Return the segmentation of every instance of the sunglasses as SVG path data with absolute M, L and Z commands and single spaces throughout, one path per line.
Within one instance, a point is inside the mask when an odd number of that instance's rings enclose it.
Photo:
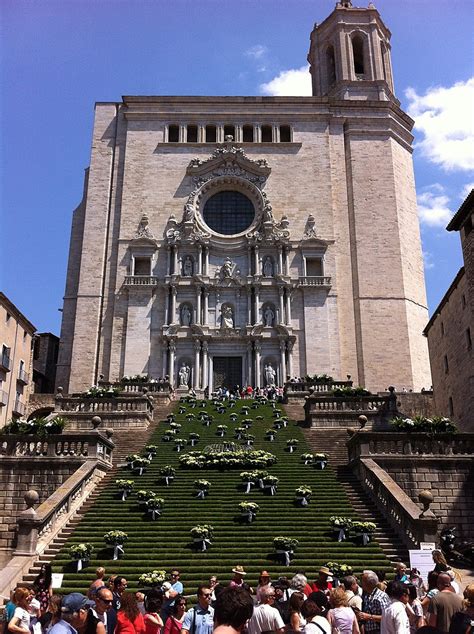
M 210 598 L 212 595 L 212 593 L 202 593 L 202 596 L 205 598 Z
M 98 596 L 97 598 L 101 601 L 107 604 L 112 604 L 113 602 L 113 600 L 107 599 L 101 598 L 103 597 Z

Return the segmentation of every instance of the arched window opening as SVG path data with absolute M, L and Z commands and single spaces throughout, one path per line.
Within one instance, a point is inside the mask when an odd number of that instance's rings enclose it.
M 252 224 L 255 214 L 255 210 L 253 205 L 249 198 L 240 192 L 236 191 L 225 190 L 217 193 L 206 201 L 203 212 L 203 218 L 207 225 L 213 230 L 222 235 L 231 235 L 238 234 L 244 231 Z
M 291 129 L 289 125 L 281 125 L 280 128 L 280 142 L 291 142 Z
M 168 141 L 171 142 L 179 142 L 179 126 L 177 125 L 170 125 L 168 131 Z
M 244 125 L 243 128 L 243 142 L 254 142 L 254 129 L 252 125 Z
M 263 125 L 261 129 L 261 136 L 262 142 L 272 142 L 273 138 L 272 131 L 272 126 L 268 125 Z
M 197 141 L 198 133 L 198 129 L 197 125 L 188 125 L 187 128 L 187 142 L 190 143 L 196 143 Z
M 232 136 L 234 141 L 235 141 L 236 137 L 235 136 L 235 126 L 233 125 L 224 125 L 224 139 L 228 136 Z
M 364 43 L 362 37 L 356 35 L 352 40 L 352 44 L 354 67 L 354 71 L 357 78 L 363 78 L 365 73 L 364 62 Z
M 217 130 L 215 125 L 207 125 L 206 128 L 206 142 L 209 143 L 215 143 L 217 140 Z
M 326 51 L 326 66 L 327 74 L 328 88 L 332 86 L 335 83 L 336 79 L 335 54 L 334 49 L 332 45 L 329 45 Z

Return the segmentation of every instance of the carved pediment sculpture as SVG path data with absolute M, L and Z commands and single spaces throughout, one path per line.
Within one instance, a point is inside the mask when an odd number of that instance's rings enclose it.
M 149 219 L 146 213 L 144 213 L 141 218 L 132 240 L 132 243 L 136 246 L 156 246 L 156 242 L 154 236 L 149 227 Z
M 240 271 L 237 267 L 235 263 L 228 257 L 227 257 L 221 267 L 216 270 L 215 276 L 216 280 L 220 281 L 222 285 L 229 285 L 233 283 L 241 283 Z

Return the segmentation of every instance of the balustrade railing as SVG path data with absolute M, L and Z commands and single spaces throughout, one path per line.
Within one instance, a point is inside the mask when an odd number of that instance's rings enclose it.
M 305 410 L 314 411 L 340 411 L 375 412 L 388 408 L 390 400 L 390 396 L 363 395 L 365 396 L 342 396 L 338 397 L 334 396 L 309 396 L 305 404 Z
M 56 411 L 60 412 L 83 413 L 98 415 L 103 413 L 128 412 L 143 412 L 151 415 L 153 408 L 153 403 L 146 395 L 137 393 L 137 395 L 109 397 L 99 397 L 89 398 L 82 396 L 61 396 L 56 398 Z
M 431 511 L 421 512 L 420 508 L 414 503 L 389 475 L 370 458 L 364 458 L 357 461 L 356 468 L 360 482 L 366 491 L 394 529 L 404 541 L 408 548 L 419 548 L 420 542 L 436 542 L 438 521 Z
M 352 381 L 332 381 L 324 383 L 310 380 L 301 380 L 299 381 L 295 380 L 293 381 L 289 381 L 285 383 L 284 389 L 287 394 L 300 392 L 319 393 L 327 393 L 332 391 L 337 388 L 352 387 L 353 383 Z
M 299 276 L 299 286 L 320 286 L 327 287 L 331 286 L 331 276 Z
M 158 283 L 158 277 L 154 276 L 149 276 L 133 275 L 131 276 L 126 276 L 124 284 L 127 286 L 156 286 Z

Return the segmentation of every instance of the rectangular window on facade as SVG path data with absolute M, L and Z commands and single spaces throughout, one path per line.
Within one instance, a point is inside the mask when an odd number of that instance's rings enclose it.
M 179 126 L 177 125 L 170 125 L 168 129 L 168 141 L 171 142 L 179 142 Z
M 236 126 L 228 124 L 230 125 L 224 125 L 224 139 L 228 136 L 232 136 L 234 141 L 235 139 L 235 127 Z
M 206 142 L 209 143 L 215 143 L 217 140 L 217 131 L 216 126 L 212 125 L 207 125 L 205 129 L 206 131 Z
M 466 336 L 467 349 L 470 350 L 472 349 L 472 341 L 470 328 L 468 327 L 465 332 Z
M 273 139 L 272 128 L 272 126 L 268 125 L 263 125 L 261 128 L 261 139 L 263 143 L 271 143 Z
M 243 128 L 243 142 L 254 142 L 254 129 L 252 125 L 244 125 Z
M 198 129 L 197 125 L 188 125 L 187 128 L 187 142 L 190 143 L 197 143 L 198 138 Z
M 133 275 L 139 276 L 140 275 L 147 276 L 151 275 L 151 258 L 147 257 L 134 257 L 134 270 Z
M 322 260 L 321 258 L 306 258 L 306 276 L 315 277 L 319 277 L 323 275 L 323 271 Z
M 444 368 L 445 374 L 449 373 L 449 367 L 447 355 L 444 355 L 444 359 L 443 360 L 444 364 Z
M 291 130 L 290 126 L 286 125 L 281 125 L 280 128 L 280 142 L 291 142 Z

